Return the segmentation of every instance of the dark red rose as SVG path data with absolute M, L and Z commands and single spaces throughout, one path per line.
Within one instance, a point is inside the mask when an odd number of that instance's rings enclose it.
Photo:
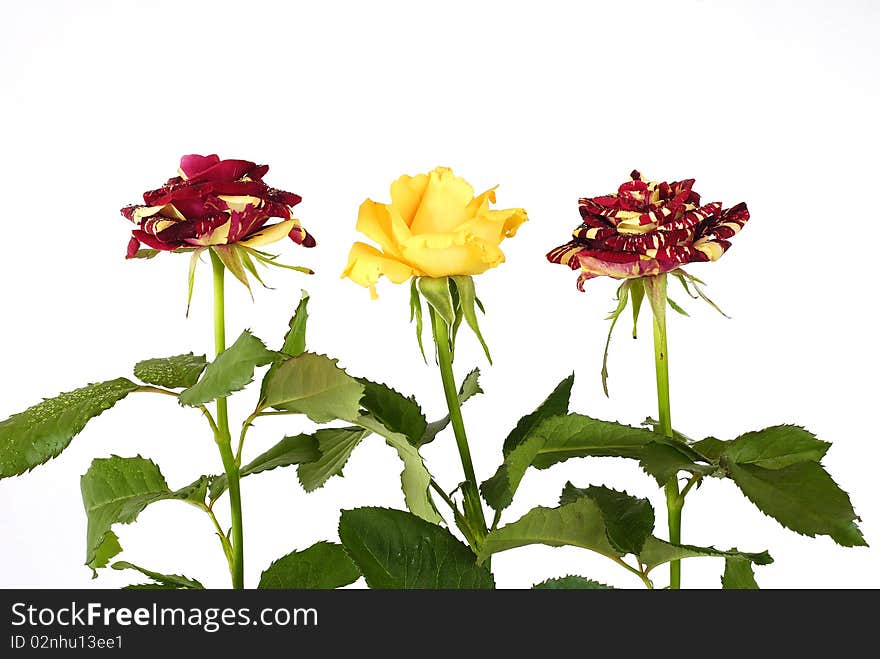
M 621 185 L 616 194 L 579 199 L 579 207 L 583 222 L 573 233 L 573 240 L 552 250 L 547 255 L 548 260 L 582 270 L 577 285 L 582 291 L 585 280 L 603 275 L 623 279 L 662 274 L 674 270 L 687 263 L 717 260 L 731 246 L 729 241 L 749 220 L 749 212 L 744 202 L 723 210 L 721 202 L 700 203 L 700 195 L 692 190 L 694 178 L 671 183 L 643 181 L 638 171 L 632 171 L 630 181 Z
M 216 155 L 186 155 L 181 158 L 178 176 L 172 178 L 161 188 L 143 193 L 144 205 L 132 205 L 121 209 L 122 215 L 136 224 L 128 247 L 127 258 L 133 258 L 142 244 L 157 250 L 170 251 L 181 248 L 241 244 L 247 247 L 259 247 L 287 237 L 306 247 L 313 247 L 316 241 L 293 216 L 292 207 L 301 201 L 301 196 L 270 187 L 262 180 L 270 167 L 243 160 L 222 160 Z M 273 218 L 279 218 L 278 222 L 268 223 Z

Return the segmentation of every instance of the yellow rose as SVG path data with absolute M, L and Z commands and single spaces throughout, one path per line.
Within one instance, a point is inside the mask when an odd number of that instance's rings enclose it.
M 353 244 L 343 276 L 362 286 L 369 287 L 372 298 L 376 297 L 375 285 L 382 274 L 395 283 L 402 283 L 413 277 L 439 277 L 480 274 L 506 260 L 498 244 L 505 238 L 514 236 L 518 228 L 528 217 L 522 208 L 494 210 L 489 207 L 495 200 L 494 188 L 476 196 L 471 185 L 448 168 L 438 167 L 429 173 L 413 176 L 403 175 L 390 186 L 391 204 L 382 204 L 368 199 L 360 206 L 356 228 L 381 246 L 381 251 L 370 245 L 360 242 Z

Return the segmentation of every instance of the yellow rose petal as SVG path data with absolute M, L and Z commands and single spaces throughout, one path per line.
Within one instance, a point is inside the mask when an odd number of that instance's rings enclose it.
M 248 247 L 257 247 L 269 244 L 285 238 L 293 228 L 299 224 L 298 219 L 290 219 L 264 228 L 250 237 L 246 240 L 239 243 Z
M 471 235 L 462 234 L 422 234 L 414 237 L 402 246 L 402 254 L 406 261 L 431 277 L 441 277 L 455 275 L 470 275 L 479 274 L 504 262 L 504 253 L 495 245 L 481 240 Z
M 378 243 L 386 253 L 399 256 L 399 243 L 409 238 L 411 232 L 397 212 L 389 212 L 388 206 L 373 201 L 368 199 L 360 205 L 356 229 Z
M 503 239 L 513 237 L 521 225 L 529 219 L 523 209 L 515 208 L 500 210 L 486 210 L 462 227 L 462 231 L 467 231 L 480 239 L 498 245 Z
M 414 177 L 403 175 L 391 184 L 391 207 L 396 210 L 407 226 L 411 226 L 429 181 L 429 176 L 425 174 L 420 174 Z
M 468 205 L 468 211 L 471 217 L 475 217 L 483 211 L 489 209 L 490 203 L 495 203 L 496 199 L 495 192 L 498 186 L 496 185 L 483 193 L 475 197 Z
M 719 259 L 723 255 L 724 251 L 723 247 L 719 243 L 703 238 L 694 242 L 693 247 L 707 256 L 710 261 L 714 261 Z
M 445 233 L 455 231 L 471 217 L 468 212 L 468 206 L 474 198 L 473 188 L 465 179 L 455 176 L 451 169 L 439 167 L 430 173 L 428 183 L 418 209 L 410 226 L 412 234 Z
M 369 288 L 373 299 L 377 298 L 375 285 L 380 276 L 384 275 L 391 281 L 397 284 L 405 282 L 414 275 L 422 275 L 409 265 L 396 260 L 382 253 L 373 247 L 362 242 L 355 242 L 351 248 L 347 265 L 342 274 L 343 278 L 347 277 L 359 285 Z

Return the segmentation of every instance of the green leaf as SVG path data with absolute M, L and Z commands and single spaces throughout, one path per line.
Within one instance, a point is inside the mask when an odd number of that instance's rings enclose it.
M 585 488 L 578 488 L 568 482 L 564 488 L 560 500 L 561 505 L 569 504 L 583 497 L 591 499 L 599 506 L 604 520 L 606 533 L 609 542 L 621 554 L 639 554 L 647 538 L 654 530 L 655 516 L 653 508 L 648 500 L 633 497 L 624 492 L 620 492 L 601 486 L 592 486 Z
M 473 369 L 464 379 L 458 393 L 458 401 L 462 405 L 473 396 L 479 394 L 484 393 L 479 383 L 479 369 Z M 450 421 L 448 414 L 441 419 L 428 423 L 425 430 L 424 434 L 416 444 L 417 448 L 433 441 L 439 433 L 449 425 Z
M 723 589 L 760 589 L 756 581 L 751 561 L 738 558 L 725 558 L 725 570 L 721 580 Z
M 750 464 L 723 463 L 730 476 L 745 495 L 760 510 L 791 530 L 807 536 L 828 535 L 841 546 L 868 546 L 855 522 L 858 520 L 848 496 L 817 462 L 808 461 L 791 464 L 779 469 L 769 469 Z
M 449 279 L 446 277 L 437 278 L 425 277 L 421 277 L 416 280 L 417 289 L 428 303 L 445 322 L 450 329 L 454 326 L 456 320 L 455 307 L 450 287 Z
M 143 382 L 150 384 L 173 389 L 181 387 L 186 388 L 194 386 L 207 364 L 205 355 L 196 355 L 189 353 L 170 357 L 149 359 L 137 363 L 134 368 L 134 375 Z
M 712 437 L 708 437 L 704 439 L 691 444 L 691 448 L 707 459 L 717 464 L 720 458 L 729 442 Z
M 280 351 L 282 355 L 297 356 L 305 352 L 308 315 L 307 306 L 310 298 L 306 291 L 302 289 L 300 302 L 289 322 L 289 329 L 285 336 L 283 345 Z M 280 360 L 273 363 L 264 376 L 261 385 L 261 399 L 265 398 L 266 383 L 273 376 L 279 365 L 284 360 Z
M 604 349 L 601 374 L 603 391 L 607 397 L 609 396 L 607 384 L 608 374 L 607 363 L 611 337 L 617 322 L 620 316 L 626 308 L 631 285 L 630 280 L 626 280 L 618 287 L 616 295 L 618 302 L 616 309 L 605 319 L 611 321 Z
M 210 248 L 213 254 L 217 256 L 228 271 L 245 286 L 252 295 L 252 292 L 245 268 L 238 249 L 236 246 L 231 246 L 215 245 Z
M 197 503 L 204 503 L 210 483 L 212 479 L 206 475 L 202 475 L 194 482 L 174 492 L 174 498 L 180 499 L 188 502 Z
M 122 587 L 123 590 L 178 590 L 176 586 L 168 584 L 161 584 L 153 582 L 148 583 L 134 584 L 127 585 Z
M 531 544 L 542 544 L 556 547 L 568 545 L 588 549 L 609 557 L 618 557 L 622 554 L 612 546 L 608 539 L 603 515 L 600 507 L 592 498 L 582 497 L 556 508 L 537 507 L 531 510 L 518 520 L 489 532 L 480 549 L 479 558 L 481 563 L 495 553 Z
M 490 364 L 492 364 L 492 361 L 489 349 L 481 333 L 478 322 L 475 310 L 476 296 L 474 283 L 472 277 L 468 276 L 453 276 L 449 278 L 454 282 L 458 292 L 461 310 L 465 320 L 478 339 Z
M 791 425 L 780 425 L 743 434 L 727 444 L 724 453 L 725 459 L 740 464 L 751 464 L 768 469 L 780 469 L 796 463 L 808 461 L 819 462 L 830 448 L 830 444 L 817 439 L 815 435 L 799 426 Z
M 573 457 L 620 457 L 638 459 L 644 446 L 648 443 L 657 439 L 656 434 L 648 430 L 613 422 L 594 419 L 585 415 L 571 414 L 547 419 L 534 430 L 536 435 L 546 437 L 546 441 L 539 451 L 532 465 L 539 469 L 544 469 Z
M 633 339 L 637 339 L 637 324 L 645 292 L 643 283 L 640 278 L 635 280 L 631 284 L 630 289 L 633 324 L 632 335 Z
M 691 557 L 712 557 L 735 558 L 749 561 L 758 565 L 770 564 L 774 561 L 767 552 L 755 553 L 748 553 L 740 552 L 734 549 L 727 551 L 718 550 L 711 547 L 700 547 L 689 545 L 679 545 L 669 543 L 650 535 L 646 540 L 642 550 L 639 555 L 639 559 L 648 571 L 664 563 Z
M 459 389 L 458 396 L 459 403 L 463 404 L 473 396 L 484 393 L 479 383 L 479 379 L 480 373 L 479 368 L 474 368 L 465 376 Z
M 323 423 L 338 419 L 352 421 L 358 417 L 364 386 L 336 365 L 338 360 L 322 355 L 306 352 L 282 362 L 266 383 L 262 406 L 303 414 L 316 423 Z
M 517 446 L 523 442 L 526 438 L 538 425 L 549 417 L 568 414 L 568 410 L 571 392 L 574 381 L 574 372 L 561 381 L 541 404 L 531 413 L 521 418 L 514 429 L 510 432 L 504 442 L 503 453 L 505 457 Z
M 673 429 L 672 439 L 685 446 L 679 447 L 688 452 L 688 451 L 696 457 L 700 457 L 700 455 L 695 453 L 691 447 L 694 441 L 689 437 L 677 430 Z M 648 417 L 640 424 L 644 427 L 649 427 L 662 437 L 657 441 L 664 441 L 668 440 L 659 422 L 651 417 Z
M 306 346 L 306 335 L 308 316 L 308 304 L 310 296 L 304 289 L 301 293 L 301 298 L 293 315 L 289 323 L 289 330 L 285 336 L 283 345 L 280 352 L 295 357 L 305 352 Z
M 521 418 L 504 442 L 503 451 L 505 461 L 492 477 L 481 485 L 481 494 L 494 510 L 502 510 L 511 504 L 516 490 L 526 470 L 533 460 L 537 450 L 544 440 L 538 438 L 526 443 L 524 447 L 520 448 L 540 423 L 551 417 L 567 414 L 571 390 L 574 380 L 574 373 L 560 382 L 556 387 L 534 412 Z
M 88 421 L 110 408 L 140 386 L 125 378 L 118 379 L 92 384 L 41 402 L 0 422 L 0 478 L 22 474 L 60 454 L 84 427 Z
M 387 444 L 395 449 L 404 466 L 401 476 L 401 485 L 404 495 L 406 505 L 410 512 L 431 523 L 440 523 L 442 519 L 437 510 L 430 495 L 430 485 L 432 478 L 418 449 L 412 445 L 404 435 L 390 431 L 377 421 L 369 416 L 362 416 L 355 422 L 360 426 L 381 436 L 385 439 Z
M 659 486 L 663 487 L 667 482 L 681 471 L 688 471 L 695 473 L 709 474 L 716 470 L 713 466 L 696 464 L 689 455 L 672 443 L 651 442 L 645 445 L 640 456 L 640 465 L 644 471 L 655 478 Z
M 301 484 L 306 491 L 310 492 L 323 486 L 330 477 L 337 475 L 342 475 L 342 471 L 352 452 L 370 432 L 360 427 L 347 427 L 345 428 L 326 428 L 318 430 L 314 435 L 318 443 L 318 448 L 320 456 L 316 461 L 299 464 L 297 474 Z
M 170 489 L 155 463 L 142 457 L 126 458 L 112 456 L 106 459 L 95 459 L 81 481 L 82 496 L 88 520 L 86 564 L 93 565 L 106 551 L 105 538 L 115 523 L 132 523 L 146 506 L 158 500 L 174 498 L 175 494 Z
M 179 575 L 168 575 L 155 572 L 146 569 L 125 561 L 120 561 L 114 563 L 111 567 L 115 570 L 121 570 L 130 569 L 135 570 L 154 580 L 157 584 L 144 584 L 144 586 L 160 586 L 164 588 L 181 589 L 204 589 L 204 587 L 199 581 Z
M 407 512 L 380 508 L 361 508 L 342 511 L 339 528 L 339 534 L 343 545 L 372 589 L 494 589 L 494 579 L 486 568 L 477 564 L 474 554 L 447 530 Z
M 235 392 L 243 389 L 253 380 L 255 368 L 271 363 L 278 358 L 278 354 L 267 349 L 261 340 L 253 335 L 246 329 L 229 348 L 217 356 L 215 360 L 207 366 L 200 380 L 180 394 L 179 401 L 182 405 L 197 406 L 219 398 L 224 398 Z
M 544 581 L 533 586 L 532 589 L 568 590 L 571 589 L 614 589 L 612 587 L 581 576 L 570 575 L 559 578 L 552 578 Z
M 240 474 L 243 477 L 282 467 L 312 462 L 319 459 L 321 455 L 317 438 L 313 435 L 301 434 L 295 436 L 285 437 L 277 444 L 253 460 L 242 468 Z M 213 478 L 210 487 L 210 498 L 215 501 L 228 487 L 227 477 L 224 473 Z
M 304 550 L 292 552 L 273 562 L 262 574 L 258 588 L 263 589 L 335 589 L 352 583 L 362 576 L 354 562 L 350 559 L 341 545 L 328 542 L 319 542 Z
M 649 430 L 627 426 L 617 423 L 597 420 L 584 415 L 570 414 L 549 417 L 537 424 L 507 455 L 503 463 L 492 477 L 482 484 L 481 491 L 487 502 L 497 511 L 508 507 L 529 466 L 544 469 L 570 458 L 590 456 L 622 457 L 638 459 L 644 446 L 658 438 L 656 434 Z
M 412 444 L 416 445 L 423 436 L 427 428 L 427 422 L 421 408 L 412 396 L 406 397 L 386 385 L 373 382 L 362 378 L 357 379 L 364 387 L 364 393 L 360 403 L 369 413 L 387 428 L 393 432 L 405 435 Z
M 97 577 L 97 569 L 106 567 L 111 559 L 120 553 L 122 549 L 116 534 L 111 530 L 106 533 L 103 540 L 96 550 L 94 559 L 88 565 L 93 570 L 93 578 Z

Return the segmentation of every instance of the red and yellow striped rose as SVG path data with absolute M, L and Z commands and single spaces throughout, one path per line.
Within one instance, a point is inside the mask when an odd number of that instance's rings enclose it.
M 630 181 L 620 185 L 617 193 L 578 200 L 583 223 L 574 230 L 572 240 L 547 253 L 548 260 L 582 270 L 577 285 L 582 291 L 585 280 L 605 275 L 619 280 L 660 274 L 672 271 L 687 263 L 717 260 L 730 246 L 729 240 L 743 227 L 750 217 L 745 202 L 723 210 L 721 202 L 701 203 L 699 194 L 692 190 L 694 178 L 668 183 L 643 180 L 638 171 L 632 171 Z
M 270 167 L 248 161 L 233 159 L 222 160 L 216 155 L 186 155 L 181 158 L 178 176 L 171 178 L 161 188 L 143 193 L 144 204 L 127 206 L 121 210 L 122 215 L 136 224 L 128 247 L 127 258 L 135 257 L 142 243 L 155 250 L 172 251 L 180 248 L 240 244 L 249 247 L 257 247 L 278 241 L 286 236 L 305 247 L 315 246 L 315 240 L 293 215 L 293 207 L 302 200 L 299 195 L 269 187 L 262 179 Z M 278 222 L 267 224 L 273 218 L 279 218 Z

